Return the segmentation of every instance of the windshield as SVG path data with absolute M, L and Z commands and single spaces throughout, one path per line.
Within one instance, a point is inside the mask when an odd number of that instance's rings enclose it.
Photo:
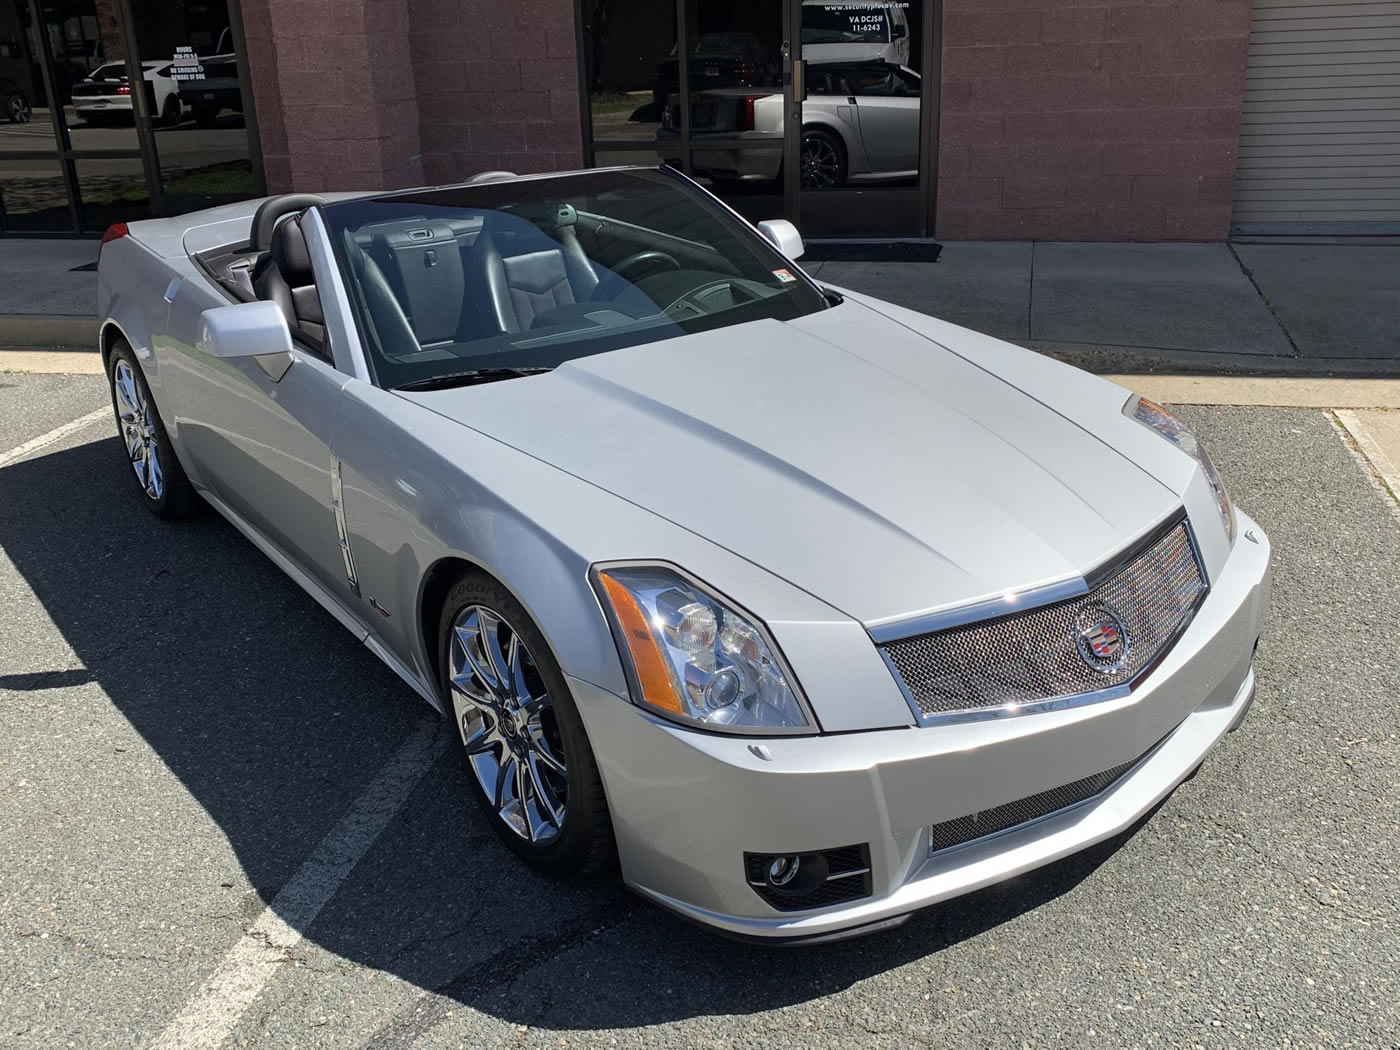
M 847 3 L 843 4 L 819 5 L 804 4 L 802 11 L 802 30 L 801 39 L 804 44 L 847 42 L 867 42 L 886 43 L 889 39 L 886 14 L 882 7 L 871 4 Z
M 336 246 L 357 321 L 380 386 L 399 387 L 475 370 L 548 368 L 578 357 L 761 319 L 789 320 L 827 307 L 826 299 L 810 280 L 706 194 L 676 176 L 657 170 L 614 170 L 414 192 L 323 206 L 322 211 Z

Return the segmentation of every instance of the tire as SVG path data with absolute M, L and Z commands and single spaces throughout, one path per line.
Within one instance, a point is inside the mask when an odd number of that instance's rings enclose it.
M 847 172 L 847 155 L 844 145 L 838 136 L 822 128 L 811 127 L 803 129 L 801 141 L 801 187 L 806 190 L 817 190 L 835 188 L 845 184 Z
M 214 126 L 220 110 L 213 106 L 205 104 L 195 105 L 193 112 L 193 116 L 196 123 L 200 128 L 209 128 Z
M 177 93 L 171 92 L 166 98 L 160 113 L 160 124 L 165 127 L 174 127 L 180 123 L 182 114 L 182 107 Z
M 124 459 L 133 473 L 144 503 L 150 512 L 163 519 L 175 519 L 191 516 L 199 507 L 200 501 L 178 460 L 134 353 L 127 341 L 119 339 L 112 348 L 108 363 L 108 380 Z
M 11 123 L 18 124 L 29 123 L 32 117 L 32 109 L 26 96 L 21 92 L 16 91 L 11 93 L 5 100 L 4 114 Z
M 438 625 L 440 689 L 461 745 L 460 753 L 469 788 L 502 842 L 533 868 L 557 878 L 579 878 L 597 873 L 615 863 L 616 849 L 602 783 L 584 727 L 562 673 L 540 631 L 517 600 L 502 585 L 482 572 L 467 572 L 449 590 Z M 492 692 L 488 680 L 509 680 L 500 692 Z M 480 640 L 494 640 L 495 663 Z M 507 673 L 495 676 L 492 669 L 503 664 Z M 557 822 L 547 815 L 559 811 Z

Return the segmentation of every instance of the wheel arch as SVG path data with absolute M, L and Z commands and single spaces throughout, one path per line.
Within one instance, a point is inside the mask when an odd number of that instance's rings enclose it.
M 108 372 L 111 366 L 111 353 L 118 338 L 132 345 L 130 340 L 117 322 L 109 318 L 103 322 L 99 332 L 99 345 L 104 374 Z

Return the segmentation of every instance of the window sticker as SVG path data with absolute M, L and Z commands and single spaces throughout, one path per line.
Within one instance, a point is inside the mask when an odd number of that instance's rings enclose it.
M 797 279 L 787 268 L 780 268 L 772 271 L 774 275 L 781 283 L 794 283 Z

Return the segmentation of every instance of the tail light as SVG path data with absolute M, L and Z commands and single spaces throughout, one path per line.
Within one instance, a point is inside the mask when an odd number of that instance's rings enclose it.
M 131 95 L 131 88 L 125 84 L 116 88 L 116 95 Z
M 128 227 L 126 223 L 117 223 L 110 226 L 104 233 L 100 241 L 98 255 L 100 260 L 101 251 L 106 244 L 117 239 L 127 236 L 129 232 Z
M 756 101 L 764 96 L 749 95 L 743 97 L 742 101 L 743 105 L 742 120 L 740 130 L 754 130 L 756 126 L 755 119 L 755 105 Z

